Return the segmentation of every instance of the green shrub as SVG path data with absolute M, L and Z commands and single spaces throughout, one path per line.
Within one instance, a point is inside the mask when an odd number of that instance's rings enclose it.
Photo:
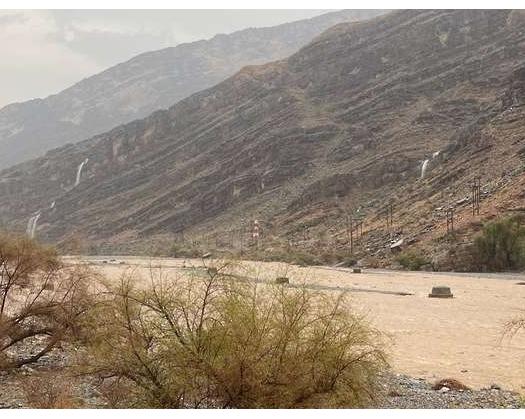
M 186 407 L 227 408 L 359 407 L 367 406 L 376 392 L 378 374 L 386 365 L 379 335 L 360 318 L 350 311 L 344 296 L 335 297 L 305 289 L 233 280 L 219 268 L 216 273 L 178 277 L 152 277 L 148 288 L 134 286 L 132 278 L 123 278 L 119 287 L 110 290 L 110 298 L 95 307 L 87 324 L 91 335 L 88 346 L 90 353 L 89 370 L 109 378 L 115 407 L 181 408 Z
M 396 261 L 401 264 L 402 267 L 409 270 L 420 270 L 421 267 L 430 263 L 428 259 L 418 252 L 413 250 L 405 250 L 396 257 Z
M 480 235 L 475 238 L 472 250 L 474 262 L 477 266 L 478 270 L 487 271 L 499 271 L 519 269 L 525 267 L 525 227 L 522 223 L 522 219 L 518 216 L 514 216 L 494 221 L 485 225 Z

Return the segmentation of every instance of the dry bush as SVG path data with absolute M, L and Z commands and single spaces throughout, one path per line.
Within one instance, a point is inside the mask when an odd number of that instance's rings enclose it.
M 73 382 L 65 376 L 54 373 L 46 373 L 37 376 L 29 377 L 23 380 L 21 384 L 22 389 L 27 401 L 28 407 L 40 409 L 64 409 L 81 407 L 81 402 L 73 393 Z
M 159 272 L 152 272 L 149 285 L 139 288 L 130 276 L 124 276 L 117 287 L 108 286 L 108 298 L 95 307 L 86 323 L 91 334 L 88 344 L 90 355 L 87 370 L 111 382 L 103 393 L 108 394 L 114 407 L 160 407 L 164 408 L 201 407 L 239 408 L 344 407 L 366 406 L 375 396 L 377 375 L 386 365 L 378 333 L 367 326 L 363 319 L 350 313 L 344 294 L 335 297 L 313 292 L 306 289 L 257 283 L 222 274 L 223 267 L 182 277 L 168 277 Z
M 507 337 L 512 338 L 518 333 L 523 332 L 525 331 L 525 315 L 521 315 L 523 316 L 517 317 L 509 321 L 505 324 L 503 333 L 503 337 Z
M 0 370 L 12 368 L 35 362 L 50 351 L 65 338 L 76 331 L 76 320 L 90 304 L 87 288 L 86 272 L 75 269 L 66 269 L 60 262 L 54 249 L 43 246 L 27 238 L 0 233 Z

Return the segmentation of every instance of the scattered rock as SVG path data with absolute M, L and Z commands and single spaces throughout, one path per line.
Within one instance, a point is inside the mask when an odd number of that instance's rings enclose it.
M 397 241 L 390 245 L 390 249 L 393 250 L 400 250 L 402 246 L 404 243 L 404 238 L 402 238 L 398 240 Z
M 424 409 L 469 408 L 521 408 L 520 394 L 503 390 L 499 391 L 486 389 L 478 390 L 465 390 L 459 389 L 456 391 L 450 387 L 446 386 L 450 390 L 438 391 L 432 389 L 433 386 L 424 380 L 397 374 L 386 373 L 382 377 L 381 383 L 384 390 L 374 408 Z M 393 395 L 401 393 L 402 397 Z
M 455 379 L 451 378 L 446 378 L 438 381 L 433 385 L 432 389 L 435 390 L 441 390 L 442 388 L 446 388 L 449 390 L 470 390 L 469 387 L 468 387 L 459 381 Z
M 28 365 L 24 365 L 20 367 L 20 372 L 24 375 L 32 375 L 34 373 L 34 369 L 28 366 Z

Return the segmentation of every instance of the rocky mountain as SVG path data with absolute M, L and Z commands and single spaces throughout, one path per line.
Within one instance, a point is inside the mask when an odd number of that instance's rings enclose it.
M 40 156 L 50 149 L 82 140 L 138 118 L 142 118 L 157 110 L 169 107 L 178 101 L 196 92 L 212 86 L 249 64 L 259 64 L 287 57 L 330 26 L 340 22 L 366 19 L 384 12 L 377 10 L 346 10 L 272 27 L 247 29 L 227 35 L 218 35 L 213 38 L 142 54 L 86 79 L 55 95 L 22 103 L 15 103 L 0 109 L 0 169 Z
M 171 240 L 183 232 L 198 238 L 215 232 L 222 239 L 258 218 L 266 237 L 286 239 L 287 243 L 318 249 L 348 248 L 349 236 L 336 202 L 354 210 L 365 223 L 361 249 L 377 255 L 401 236 L 407 242 L 424 242 L 446 233 L 446 208 L 455 207 L 455 229 L 467 229 L 506 210 L 525 207 L 525 134 L 525 13 L 518 11 L 412 10 L 394 12 L 365 22 L 340 24 L 332 27 L 288 59 L 257 66 L 248 66 L 219 84 L 183 100 L 169 108 L 74 145 L 54 150 L 45 156 L 0 172 L 0 221 L 6 228 L 32 232 L 45 241 L 64 242 L 75 233 L 90 242 L 116 250 L 164 238 Z M 471 217 L 469 198 L 471 181 L 479 177 L 482 191 L 480 216 Z M 393 203 L 392 224 L 385 225 L 385 207 Z

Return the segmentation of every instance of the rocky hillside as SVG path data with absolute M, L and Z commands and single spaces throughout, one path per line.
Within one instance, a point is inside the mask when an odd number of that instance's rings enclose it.
M 287 57 L 330 26 L 340 22 L 366 19 L 384 12 L 369 10 L 347 10 L 325 14 L 311 19 L 293 22 L 273 27 L 242 30 L 228 35 L 218 35 L 211 39 L 181 45 L 143 54 L 82 81 L 59 93 L 48 97 L 10 105 L 0 109 L 0 169 L 40 156 L 50 149 L 89 138 L 124 123 L 147 116 L 154 111 L 166 108 L 194 93 L 214 85 L 249 64 L 259 64 Z
M 342 23 L 328 30 L 288 59 L 259 66 L 247 66 L 234 76 L 171 107 L 78 144 L 56 149 L 41 158 L 0 172 L 0 219 L 6 228 L 33 231 L 39 238 L 57 242 L 76 234 L 91 242 L 119 249 L 162 237 L 170 239 L 183 232 L 197 236 L 214 232 L 232 232 L 256 218 L 262 222 L 265 236 L 285 238 L 298 245 L 319 250 L 348 247 L 348 237 L 335 201 L 357 209 L 365 224 L 361 250 L 377 255 L 389 247 L 390 239 L 404 238 L 406 243 L 424 242 L 442 235 L 446 226 L 445 208 L 456 206 L 456 229 L 466 229 L 484 219 L 525 204 L 524 186 L 525 40 L 525 14 L 517 11 L 397 11 L 362 23 Z M 481 214 L 475 219 L 469 217 L 470 182 L 480 175 L 482 188 Z M 386 204 L 393 203 L 393 228 L 386 229 L 383 213 Z

